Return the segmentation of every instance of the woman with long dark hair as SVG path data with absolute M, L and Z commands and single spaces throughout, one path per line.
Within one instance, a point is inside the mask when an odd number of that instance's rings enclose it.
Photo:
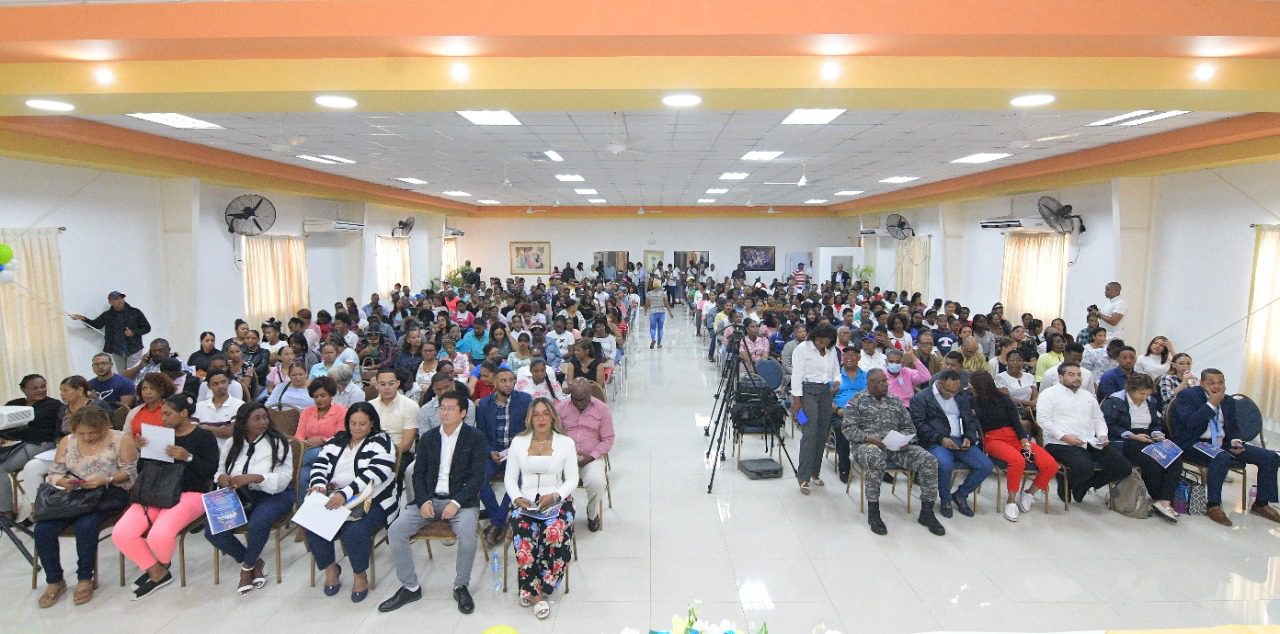
M 216 348 L 216 337 L 214 333 L 210 331 L 205 331 L 200 334 L 199 341 L 200 345 L 199 349 L 191 354 L 186 363 L 194 369 L 196 373 L 201 374 L 208 369 L 211 358 L 220 351 Z
M 984 435 L 983 444 L 989 456 L 1006 464 L 1008 500 L 1004 510 L 1004 517 L 1010 521 L 1017 521 L 1021 513 L 1028 512 L 1034 507 L 1038 491 L 1047 494 L 1048 483 L 1058 474 L 1058 463 L 1032 436 L 1022 425 L 1017 406 L 1010 396 L 999 391 L 990 373 L 981 371 L 970 374 L 970 380 L 974 409 Z M 1026 489 L 1022 490 L 1023 475 L 1029 463 L 1037 468 L 1036 478 Z
M 261 554 L 267 543 L 272 526 L 293 507 L 294 495 L 291 486 L 293 471 L 292 449 L 288 440 L 271 421 L 266 406 L 256 401 L 249 401 L 241 406 L 235 416 L 230 444 L 221 453 L 215 481 L 219 487 L 234 489 L 241 499 L 247 514 L 247 539 L 245 544 L 230 530 L 215 534 L 206 525 L 205 536 L 212 545 L 241 564 L 238 594 L 242 595 L 265 586 L 267 581 Z

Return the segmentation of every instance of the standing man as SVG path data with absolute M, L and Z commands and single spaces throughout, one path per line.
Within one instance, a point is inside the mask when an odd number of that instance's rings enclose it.
M 391 612 L 408 603 L 421 599 L 422 595 L 413 560 L 411 538 L 428 523 L 436 520 L 448 522 L 458 542 L 453 595 L 460 613 L 471 614 L 475 606 L 468 587 L 478 543 L 476 532 L 479 513 L 479 491 L 486 481 L 487 445 L 483 432 L 462 423 L 470 402 L 462 392 L 452 391 L 440 397 L 439 413 L 441 425 L 426 432 L 418 446 L 413 473 L 414 497 L 406 512 L 401 513 L 388 529 L 388 538 L 401 587 L 393 596 L 378 606 L 380 612 Z
M 495 392 L 477 402 L 476 426 L 486 438 L 488 450 L 484 480 L 479 491 L 480 500 L 489 514 L 490 525 L 485 532 L 486 539 L 491 545 L 500 542 L 510 506 L 510 499 L 505 495 L 500 505 L 490 484 L 494 476 L 506 468 L 507 451 L 513 438 L 524 430 L 528 411 L 533 398 L 527 393 L 514 390 L 515 376 L 511 368 L 502 368 L 497 371 L 494 381 Z
M 70 314 L 71 318 L 83 322 L 96 329 L 104 331 L 105 338 L 103 352 L 112 356 L 114 367 L 131 368 L 138 364 L 141 359 L 143 347 L 142 336 L 151 332 L 151 326 L 142 311 L 125 302 L 126 295 L 119 291 L 111 291 L 108 296 L 109 308 L 94 319 L 90 319 L 80 314 Z
M 95 377 L 88 382 L 91 391 L 97 393 L 98 398 L 111 405 L 113 410 L 117 407 L 131 408 L 135 399 L 135 384 L 127 378 L 114 372 L 112 356 L 105 353 L 99 353 L 92 358 L 92 367 Z
M 580 478 L 588 493 L 587 511 L 589 531 L 594 532 L 601 530 L 601 496 L 606 490 L 606 478 L 604 458 L 611 448 L 614 440 L 614 432 L 610 410 L 606 404 L 591 396 L 591 380 L 579 376 L 570 385 L 570 399 L 556 403 L 555 407 L 565 433 L 575 441 Z
M 737 268 L 731 273 L 731 278 L 735 280 L 740 280 L 745 281 L 746 277 L 745 264 L 739 261 Z
M 849 273 L 844 270 L 843 264 L 838 264 L 835 272 L 832 273 L 831 280 L 832 284 L 837 287 L 842 288 L 848 285 L 850 278 Z
M 1102 327 L 1106 329 L 1108 339 L 1125 339 L 1125 329 L 1122 323 L 1127 311 L 1127 303 L 1120 297 L 1121 289 L 1121 283 L 1113 281 L 1107 284 L 1104 289 L 1105 300 L 1102 304 L 1089 307 L 1090 312 L 1096 312 L 1100 321 L 1104 323 Z
M 993 463 L 978 446 L 981 435 L 980 425 L 973 411 L 972 400 L 967 392 L 961 392 L 961 382 L 959 374 L 951 370 L 942 370 L 930 388 L 922 390 L 910 399 L 909 411 L 918 435 L 918 443 L 936 458 L 938 463 L 938 488 L 942 497 L 939 510 L 943 517 L 952 517 L 952 504 L 963 515 L 971 518 L 974 514 L 966 499 L 993 471 Z M 962 484 L 952 493 L 950 489 L 953 471 L 956 461 L 969 468 L 969 472 Z
M 1088 491 L 1123 479 L 1131 474 L 1131 464 L 1109 440 L 1109 431 L 1097 400 L 1094 395 L 1081 388 L 1082 379 L 1079 364 L 1064 362 L 1058 366 L 1059 384 L 1041 392 L 1037 400 L 1037 419 L 1043 430 L 1045 449 L 1068 471 L 1070 491 L 1066 488 L 1064 480 L 1059 476 L 1059 497 L 1065 502 L 1069 493 L 1076 503 L 1082 502 Z
M 798 262 L 796 270 L 791 274 L 792 282 L 795 293 L 803 293 L 808 285 L 809 279 L 809 275 L 805 270 L 805 266 L 803 262 Z

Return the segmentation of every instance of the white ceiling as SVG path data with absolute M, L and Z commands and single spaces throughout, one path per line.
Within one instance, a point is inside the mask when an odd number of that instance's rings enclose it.
M 593 188 L 612 205 L 696 205 L 699 198 L 716 198 L 716 205 L 798 205 L 813 197 L 834 203 L 851 199 L 832 195 L 838 190 L 865 190 L 863 197 L 1094 147 L 1228 117 L 1235 113 L 1195 113 L 1135 126 L 1085 127 L 1088 123 L 1123 113 L 1117 112 L 848 111 L 826 126 L 779 125 L 787 111 L 706 111 L 694 109 L 635 112 L 515 112 L 523 126 L 475 126 L 454 112 L 383 113 L 185 114 L 224 126 L 224 130 L 179 130 L 121 115 L 87 117 L 101 122 L 440 197 L 444 191 L 459 190 L 473 194 L 466 202 L 495 198 L 504 205 L 583 205 L 590 196 L 573 193 L 575 188 Z M 978 152 L 1010 152 L 1014 156 L 987 164 L 961 165 L 949 161 Z M 349 165 L 322 165 L 295 158 L 296 154 L 337 155 L 357 162 Z M 783 150 L 782 157 L 766 163 L 739 160 L 747 150 Z M 807 166 L 808 187 L 764 185 L 765 181 L 796 182 L 804 162 Z M 877 182 L 890 176 L 918 176 L 922 179 L 901 186 Z M 745 181 L 721 181 L 718 176 L 727 171 L 750 172 Z M 585 183 L 559 182 L 554 174 L 581 173 Z M 606 147 L 619 140 L 635 150 L 613 155 Z M 413 176 L 429 183 L 413 187 L 390 179 Z M 546 150 L 556 150 L 566 161 L 553 163 L 540 154 Z M 708 195 L 705 190 L 716 187 L 729 188 L 728 194 Z M 1013 147 L 1019 136 L 1031 142 L 1030 148 Z M 1071 134 L 1063 139 L 1040 141 L 1036 139 Z M 512 185 L 504 186 L 504 163 Z

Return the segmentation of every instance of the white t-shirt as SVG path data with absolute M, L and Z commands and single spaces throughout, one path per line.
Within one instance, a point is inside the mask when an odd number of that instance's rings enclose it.
M 1162 362 L 1159 355 L 1143 355 L 1137 359 L 1135 366 L 1135 371 L 1139 373 L 1146 374 L 1157 381 L 1168 372 L 1170 365 L 1168 361 Z
M 1110 317 L 1127 314 L 1127 305 L 1121 297 L 1116 297 L 1099 304 L 1099 311 L 1102 316 Z M 1125 320 L 1122 319 L 1119 323 L 1113 325 L 1105 323 L 1101 324 L 1107 331 L 1108 340 L 1115 339 L 1124 339 L 1125 335 Z
M 241 383 L 236 380 L 231 380 L 228 385 L 228 393 L 229 397 L 235 399 L 243 401 L 243 388 Z M 198 393 L 197 402 L 208 400 L 212 399 L 212 393 L 206 383 L 201 383 Z
M 571 347 L 575 340 L 573 333 L 567 329 L 562 333 L 557 333 L 554 329 L 546 333 L 546 338 L 555 341 L 562 357 L 567 358 L 570 352 Z
M 1035 385 L 1035 379 L 1032 373 L 1024 371 L 1020 377 L 1014 378 L 1007 372 L 1002 372 L 996 377 L 995 381 L 996 387 L 1008 390 L 1010 398 L 1019 401 L 1026 401 L 1030 400 L 1032 389 Z

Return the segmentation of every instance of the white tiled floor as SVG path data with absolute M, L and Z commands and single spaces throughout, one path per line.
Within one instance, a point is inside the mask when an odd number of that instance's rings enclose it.
M 824 627 L 841 632 L 884 634 L 931 631 L 1042 631 L 1203 626 L 1227 623 L 1266 624 L 1280 622 L 1280 526 L 1232 512 L 1236 527 L 1226 530 L 1201 517 L 1188 517 L 1175 527 L 1155 519 L 1133 520 L 1109 511 L 1095 498 L 1064 513 L 1059 505 L 1047 516 L 1038 510 L 1012 525 L 994 511 L 994 478 L 984 486 L 979 517 L 943 520 L 949 534 L 935 538 L 906 513 L 901 497 L 882 501 L 889 536 L 871 535 L 854 496 L 846 496 L 827 463 L 828 486 L 803 498 L 791 478 L 752 482 L 734 470 L 732 457 L 717 474 L 713 495 L 707 495 L 706 439 L 697 424 L 710 414 L 716 369 L 705 360 L 706 349 L 678 310 L 663 350 L 648 350 L 646 332 L 633 340 L 628 391 L 612 399 L 619 439 L 612 454 L 614 509 L 607 511 L 605 532 L 578 534 L 581 558 L 572 568 L 572 593 L 559 597 L 550 620 L 538 623 L 513 595 L 493 591 L 493 575 L 478 560 L 472 586 L 478 609 L 472 616 L 459 615 L 451 601 L 452 549 L 438 548 L 435 563 L 419 557 L 427 599 L 389 615 L 377 614 L 375 606 L 397 587 L 387 549 L 379 549 L 379 584 L 365 603 L 354 607 L 343 594 L 329 599 L 307 584 L 307 559 L 301 544 L 285 544 L 285 582 L 238 598 L 229 582 L 212 586 L 210 548 L 201 537 L 188 541 L 188 587 L 168 587 L 147 602 L 131 603 L 115 582 L 115 551 L 108 541 L 101 549 L 105 584 L 91 603 L 77 608 L 66 599 L 50 610 L 38 610 L 27 567 L 6 543 L 0 542 L 0 600 L 5 628 L 24 623 L 28 631 L 74 631 L 91 623 L 99 631 L 159 632 L 177 626 L 224 631 L 255 629 L 262 632 L 379 631 L 481 632 L 495 624 L 509 624 L 522 633 L 618 633 L 625 627 L 663 629 L 695 599 L 707 619 L 768 625 L 777 634 L 808 634 Z M 64 566 L 73 571 L 71 542 L 63 540 Z M 748 439 L 745 454 L 762 454 L 761 441 Z M 1234 487 L 1227 486 L 1227 504 L 1235 504 Z

